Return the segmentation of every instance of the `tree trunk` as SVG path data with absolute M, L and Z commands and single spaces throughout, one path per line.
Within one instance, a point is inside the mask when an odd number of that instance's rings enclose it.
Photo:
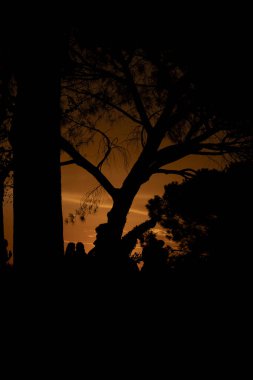
M 129 259 L 128 255 L 123 248 L 121 239 L 123 234 L 123 230 L 126 224 L 127 216 L 135 196 L 138 192 L 140 185 L 133 190 L 128 188 L 128 190 L 123 188 L 119 191 L 117 196 L 114 200 L 113 207 L 107 215 L 108 219 L 107 223 L 99 225 L 97 229 L 96 228 L 97 234 L 95 245 L 96 256 L 101 264 L 103 269 L 108 271 L 118 272 L 127 270 L 128 263 Z
M 36 33 L 32 36 L 22 36 L 18 41 L 22 47 L 16 46 L 14 61 L 15 71 L 18 88 L 15 116 L 13 122 L 12 139 L 14 158 L 14 266 L 19 271 L 30 271 L 34 273 L 41 270 L 47 271 L 56 266 L 63 254 L 63 237 L 61 191 L 60 160 L 60 72 L 61 42 L 59 37 L 53 33 L 49 35 L 41 35 Z
M 4 237 L 4 216 L 3 211 L 4 193 L 4 184 L 1 180 L 0 185 L 0 247 L 3 247 Z M 3 252 L 0 252 L 0 256 L 2 253 Z

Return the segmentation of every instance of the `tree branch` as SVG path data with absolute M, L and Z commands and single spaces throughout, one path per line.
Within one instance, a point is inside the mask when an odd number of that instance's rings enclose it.
M 106 160 L 111 152 L 111 151 L 113 147 L 113 143 L 107 135 L 106 133 L 99 129 L 93 126 L 91 126 L 81 122 L 79 122 L 75 120 L 71 117 L 67 116 L 67 119 L 71 121 L 73 123 L 77 125 L 87 129 L 91 131 L 96 132 L 102 135 L 102 136 L 106 142 L 107 148 L 106 153 L 105 151 L 104 156 L 97 165 L 97 169 L 98 168 L 101 170 L 103 164 Z
M 120 113 L 121 113 L 128 118 L 138 124 L 143 124 L 140 120 L 136 118 L 128 112 L 121 107 L 109 101 L 109 100 L 102 97 L 97 94 L 93 93 L 83 90 L 79 90 L 74 88 L 70 88 L 69 90 L 76 93 L 80 95 L 85 95 L 91 98 L 94 98 L 107 105 L 113 108 L 119 112 Z
M 65 166 L 73 164 L 76 164 L 74 160 L 66 160 L 68 161 L 64 161 L 60 163 L 60 166 Z
M 132 93 L 134 102 L 137 110 L 141 119 L 142 123 L 148 134 L 152 131 L 153 128 L 147 115 L 146 111 L 139 93 L 135 83 L 134 82 L 133 78 L 128 65 L 125 61 L 123 57 L 122 58 L 122 63 L 124 71 Z
M 215 156 L 220 156 L 226 154 L 224 153 L 228 153 L 223 151 L 212 152 L 214 151 L 210 152 L 206 152 L 208 151 L 202 152 L 204 151 L 200 151 L 194 154 L 197 154 L 195 155 Z
M 90 162 L 77 151 L 67 140 L 62 137 L 61 138 L 61 147 L 64 151 L 70 155 L 75 163 L 76 164 L 81 167 L 88 171 L 101 185 L 108 193 L 114 200 L 116 195 L 117 190 L 111 183 L 101 172 L 97 167 Z
M 200 135 L 194 138 L 189 141 L 190 144 L 195 145 L 200 143 L 215 135 L 217 132 L 221 131 L 221 128 L 218 126 L 214 127 L 212 127 L 208 129 Z
M 138 124 L 143 124 L 141 121 L 130 114 L 125 110 L 121 107 L 116 104 L 115 104 L 111 102 L 107 99 L 103 98 L 97 94 L 93 94 L 93 92 L 90 96 L 96 99 L 97 99 L 103 103 L 107 105 L 108 105 L 116 110 L 120 113 L 121 113 L 128 118 Z
M 189 178 L 193 177 L 196 173 L 197 172 L 193 169 L 187 168 L 188 169 L 178 170 L 163 169 L 159 169 L 153 174 L 160 174 L 158 173 L 169 175 L 167 174 L 172 174 L 181 176 L 185 178 Z
M 161 167 L 165 165 L 176 161 L 190 154 L 204 154 L 200 151 L 204 148 L 201 143 L 215 134 L 221 129 L 217 127 L 215 128 L 211 128 L 202 133 L 201 135 L 194 138 L 188 142 L 168 146 L 158 151 L 150 168 L 152 173 L 154 173 Z M 221 155 L 223 150 L 219 147 L 220 150 L 219 155 Z
M 175 145 L 168 146 L 158 151 L 155 158 L 153 162 L 150 166 L 150 172 L 152 173 L 156 173 L 159 168 L 167 164 L 169 164 L 178 160 L 190 154 L 199 151 L 195 148 L 194 150 L 193 147 L 189 144 L 173 144 Z
M 184 142 L 186 143 L 190 141 L 191 141 L 191 140 L 197 132 L 203 125 L 204 124 L 204 120 L 203 119 L 199 120 L 200 121 L 193 123 L 195 124 L 192 124 L 190 129 L 185 137 Z

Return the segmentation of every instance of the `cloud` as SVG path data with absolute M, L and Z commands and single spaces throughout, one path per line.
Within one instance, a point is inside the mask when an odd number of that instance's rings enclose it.
M 79 193 L 63 192 L 62 195 L 62 200 L 65 202 L 71 203 L 78 204 L 80 205 L 82 196 L 83 195 Z M 131 208 L 129 212 L 134 214 L 143 215 L 147 216 L 147 211 L 141 210 L 143 209 L 138 209 L 135 207 L 136 208 Z M 112 205 L 112 203 L 101 203 L 99 206 L 99 208 L 106 209 L 111 209 Z M 143 195 L 139 197 L 142 198 L 147 199 L 151 196 L 147 195 Z
M 154 195 L 153 193 L 140 193 L 142 192 L 138 193 L 136 196 L 136 199 L 147 199 L 147 200 L 151 199 Z
M 142 211 L 135 208 L 136 209 L 131 208 L 130 211 L 130 213 L 133 213 L 147 216 L 147 211 Z
M 63 192 L 62 195 L 62 199 L 64 202 L 80 204 L 80 202 L 82 195 L 78 193 Z
M 140 210 L 139 210 L 135 208 L 131 208 L 129 212 L 131 213 L 143 215 L 147 215 L 147 212 Z M 106 209 L 111 209 L 112 205 L 110 204 L 101 204 L 99 207 Z
M 166 234 L 166 231 L 158 228 L 153 228 L 151 229 L 153 233 L 164 236 L 166 236 L 167 232 Z

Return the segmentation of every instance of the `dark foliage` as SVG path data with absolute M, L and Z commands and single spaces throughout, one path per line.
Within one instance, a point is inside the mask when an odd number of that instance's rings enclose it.
M 216 270 L 227 271 L 232 273 L 241 272 L 247 269 L 250 262 L 251 238 L 251 220 L 253 208 L 252 201 L 252 193 L 253 189 L 252 178 L 253 168 L 252 163 L 238 163 L 230 166 L 225 171 L 209 170 L 199 170 L 194 178 L 184 180 L 182 184 L 174 183 L 165 186 L 164 197 L 156 197 L 149 201 L 147 207 L 151 216 L 159 217 L 159 223 L 168 231 L 168 237 L 178 243 L 179 247 L 185 255 L 176 261 L 189 267 L 193 264 L 207 263 Z

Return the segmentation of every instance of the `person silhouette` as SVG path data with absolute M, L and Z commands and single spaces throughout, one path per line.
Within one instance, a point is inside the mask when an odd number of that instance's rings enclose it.
M 81 242 L 77 242 L 76 247 L 75 254 L 81 257 L 85 257 L 86 254 L 84 244 Z
M 75 243 L 73 242 L 69 242 L 66 248 L 65 255 L 66 258 L 69 258 L 74 256 L 75 252 Z
M 85 251 L 84 245 L 81 241 L 75 244 L 74 242 L 69 242 L 66 248 L 65 255 L 66 260 L 65 263 L 65 269 L 71 273 L 73 276 L 74 274 L 78 276 L 83 274 L 84 270 L 87 270 L 86 265 L 88 256 L 87 255 Z
M 88 256 L 86 253 L 84 245 L 82 242 L 77 242 L 76 247 L 74 260 L 75 262 L 76 272 L 80 274 L 82 274 L 85 270 L 85 274 L 88 270 L 88 264 L 90 261 Z

